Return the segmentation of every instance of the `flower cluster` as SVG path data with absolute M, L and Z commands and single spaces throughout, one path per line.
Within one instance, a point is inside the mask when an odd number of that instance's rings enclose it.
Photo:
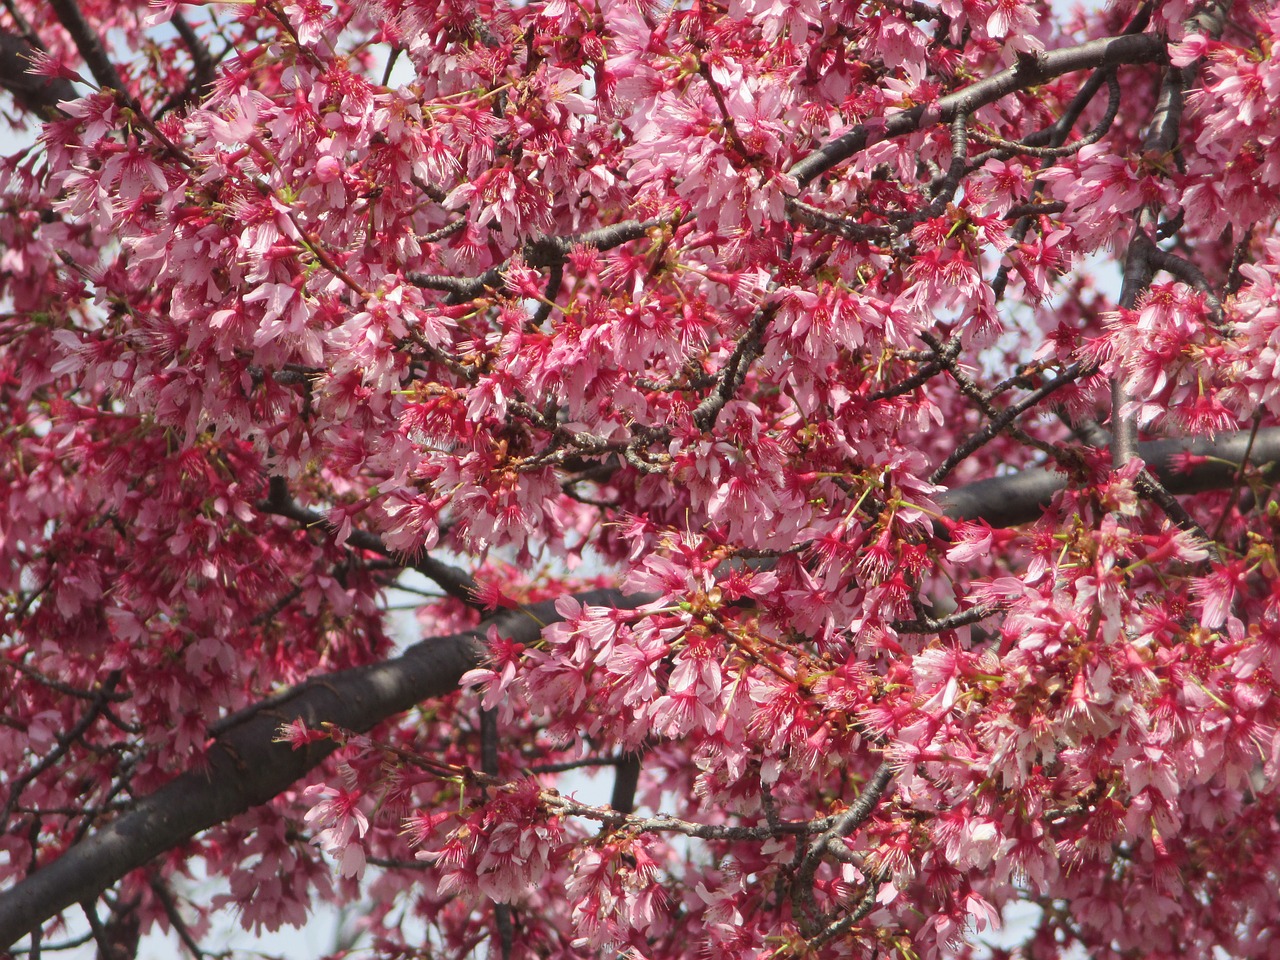
M 99 909 L 197 941 L 224 905 L 255 931 L 304 921 L 313 903 L 366 898 L 360 937 L 375 955 L 817 957 L 961 957 L 1019 901 L 1039 905 L 1019 957 L 1271 956 L 1280 919 L 1280 561 L 1280 510 L 1268 480 L 1280 451 L 1279 12 L 1259 3 L 1120 2 L 1066 16 L 1025 0 L 739 0 L 662 4 L 623 0 L 252 0 L 223 7 L 13 0 L 0 18 L 0 108 L 36 139 L 0 162 L 0 667 L 8 694 L 0 724 L 0 879 L 18 885 L 112 829 L 151 842 L 126 819 L 212 769 L 219 804 L 173 812 L 187 845 L 140 855 Z M 425 640 L 397 650 L 388 614 L 408 599 Z M 228 883 L 215 904 L 188 904 L 185 879 L 202 873 Z M 271 726 L 278 769 L 236 751 Z M 12 45 L 31 48 L 31 72 L 9 69 Z M 607 780 L 609 804 L 585 796 Z

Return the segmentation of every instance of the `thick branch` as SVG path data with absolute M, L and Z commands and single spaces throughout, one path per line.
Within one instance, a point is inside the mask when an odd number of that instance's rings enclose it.
M 1248 449 L 1250 462 L 1261 468 L 1280 466 L 1280 428 L 1268 428 L 1259 431 L 1250 451 L 1248 431 L 1211 440 L 1206 438 L 1151 441 L 1138 444 L 1138 454 L 1165 489 L 1174 494 L 1186 494 L 1229 487 L 1238 482 L 1238 469 Z M 1067 480 L 1063 474 L 1045 468 L 1031 468 L 1013 475 L 978 481 L 949 491 L 941 498 L 949 516 L 962 520 L 982 519 L 994 527 L 1007 527 L 1035 520 L 1054 494 L 1065 487 Z M 1176 462 L 1178 455 L 1187 453 L 1211 458 L 1187 470 L 1178 470 Z
M 920 105 L 892 116 L 882 124 L 860 124 L 812 153 L 789 170 L 803 187 L 828 170 L 879 141 L 908 134 L 935 123 L 951 123 L 958 115 L 969 114 L 1018 90 L 1078 70 L 1163 61 L 1166 55 L 1166 40 L 1154 33 L 1105 38 L 1020 60 L 1016 65 L 929 104 Z
M 36 75 L 31 72 L 32 59 L 39 51 L 25 37 L 0 29 L 0 87 L 11 92 L 19 105 L 41 116 L 52 116 L 60 101 L 74 99 L 77 95 L 73 86 L 65 78 Z
M 635 811 L 635 797 L 642 766 L 642 753 L 634 752 L 626 755 L 617 761 L 614 785 L 611 798 L 611 807 L 620 813 L 629 814 Z
M 135 807 L 0 895 L 0 950 L 40 928 L 43 922 L 78 902 L 92 901 L 123 876 L 206 829 L 273 798 L 321 762 L 333 746 L 318 743 L 298 751 L 274 740 L 280 726 L 300 718 L 311 728 L 326 722 L 359 732 L 422 701 L 454 691 L 462 674 L 476 666 L 485 654 L 485 625 L 467 633 L 421 641 L 396 659 L 313 678 L 287 702 L 252 713 L 217 739 L 206 755 L 204 769 L 183 774 L 138 801 Z M 560 619 L 550 600 L 519 611 L 506 611 L 491 621 L 506 635 L 530 644 L 539 636 L 543 625 Z M 597 590 L 580 595 L 581 602 L 632 607 L 651 597 L 624 597 L 615 590 Z
M 1186 88 L 1194 78 L 1197 66 L 1191 65 L 1178 70 L 1170 68 L 1165 71 L 1157 104 L 1143 142 L 1144 154 L 1174 156 L 1177 149 Z M 1123 283 L 1119 304 L 1122 309 L 1133 309 L 1141 293 L 1149 287 L 1157 268 L 1160 251 L 1147 232 L 1148 226 L 1155 230 L 1158 217 L 1158 204 L 1148 204 L 1138 212 L 1125 260 Z M 1112 461 L 1118 469 L 1137 455 L 1137 417 L 1125 411 L 1133 399 L 1123 376 L 1115 376 L 1112 381 Z M 1144 468 L 1135 486 L 1143 496 L 1157 503 L 1179 527 L 1192 531 L 1208 541 L 1208 536 L 1155 476 Z M 1219 2 L 1202 11 L 1195 22 L 1215 25 L 1219 30 L 1225 21 L 1210 12 L 1226 10 L 1227 3 Z
M 313 678 L 286 698 L 270 698 L 222 727 L 202 770 L 184 774 L 139 800 L 135 807 L 0 895 L 0 948 L 7 947 L 71 905 L 94 898 L 127 873 L 203 831 L 279 794 L 322 761 L 330 749 L 318 743 L 298 752 L 274 741 L 279 726 L 300 718 L 311 728 L 326 722 L 360 732 L 422 701 L 454 691 L 462 675 L 484 657 L 487 624 L 470 632 L 422 641 L 394 660 Z M 1238 484 L 1240 463 L 1246 455 L 1260 468 L 1280 464 L 1280 427 L 1259 430 L 1250 447 L 1250 434 L 1242 433 L 1214 440 L 1164 440 L 1139 444 L 1139 453 L 1170 492 L 1183 494 Z M 981 481 L 952 490 L 942 498 L 949 515 L 958 519 L 982 519 L 997 527 L 1032 521 L 1049 498 L 1066 484 L 1064 475 L 1035 467 L 1012 476 Z M 518 611 L 506 611 L 494 619 L 503 634 L 529 644 L 540 634 L 542 624 L 558 620 L 552 601 Z M 632 608 L 650 599 L 642 596 L 623 597 L 618 591 L 596 590 L 579 595 L 580 602 Z M 1183 452 L 1211 458 L 1187 471 L 1177 471 L 1174 461 Z

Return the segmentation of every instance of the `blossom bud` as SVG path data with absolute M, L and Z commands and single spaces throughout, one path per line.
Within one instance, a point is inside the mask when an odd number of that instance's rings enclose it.
M 322 183 L 330 183 L 342 175 L 342 165 L 336 158 L 329 156 L 324 156 L 317 161 L 315 167 L 315 173 L 318 180 Z

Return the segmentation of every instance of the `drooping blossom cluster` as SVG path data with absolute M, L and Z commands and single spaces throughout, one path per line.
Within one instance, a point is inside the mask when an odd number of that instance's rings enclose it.
M 190 948 L 227 907 L 255 932 L 303 922 L 319 903 L 365 903 L 356 941 L 379 957 L 971 957 L 1016 903 L 1035 907 L 1011 957 L 1272 957 L 1280 925 L 1280 512 L 1271 483 L 1280 454 L 1279 13 L 1272 3 L 1128 0 L 1068 14 L 1039 0 L 701 0 L 672 4 L 639 0 L 269 0 L 201 5 L 15 0 L 0 18 L 0 109 L 29 143 L 0 160 L 0 672 L 7 694 L 0 724 L 0 930 L 24 892 L 194 776 L 243 801 L 206 823 L 196 803 L 164 814 L 189 830 L 69 900 L 21 907 L 47 943 L 74 935 L 77 902 L 101 944 L 123 930 L 173 929 Z M 244 762 L 235 738 L 268 726 L 281 771 Z M 410 596 L 424 640 L 397 647 L 388 610 Z M 342 725 L 323 712 L 365 680 Z M 191 894 L 200 875 L 227 883 L 212 903 Z M 613 789 L 608 804 L 587 796 L 587 774 Z M 1057 478 L 1026 504 L 1020 483 Z

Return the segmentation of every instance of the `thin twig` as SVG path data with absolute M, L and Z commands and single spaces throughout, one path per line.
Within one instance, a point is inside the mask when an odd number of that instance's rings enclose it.
M 810 899 L 813 883 L 818 867 L 830 852 L 829 847 L 844 840 L 868 819 L 880 801 L 893 777 L 892 766 L 883 761 L 867 782 L 862 792 L 844 813 L 838 815 L 827 829 L 811 842 L 792 882 L 792 903 L 794 912 L 800 921 L 802 933 L 813 936 L 815 920 L 805 908 L 806 896 Z
M 1079 363 L 1074 363 L 1068 367 L 1057 377 L 1045 383 L 1022 399 L 1011 405 L 990 421 L 951 454 L 943 462 L 930 476 L 930 483 L 939 483 L 960 463 L 998 435 L 1026 411 L 1056 391 L 1090 372 L 1092 368 Z
M 423 553 L 403 564 L 415 570 L 434 582 L 450 595 L 477 609 L 477 586 L 473 578 L 463 571 Z M 281 516 L 295 521 L 308 528 L 330 527 L 328 519 L 321 514 L 301 506 L 292 499 L 283 478 L 274 475 L 270 481 L 268 498 L 256 505 L 261 512 Z M 393 559 L 399 557 L 398 552 L 390 548 L 377 536 L 367 531 L 353 530 L 348 537 L 348 542 L 357 548 L 370 551 Z
M 979 622 L 997 613 L 998 607 L 980 605 L 959 613 L 952 614 L 939 620 L 922 617 L 916 620 L 904 621 L 892 621 L 891 626 L 894 631 L 900 634 L 934 634 Z

